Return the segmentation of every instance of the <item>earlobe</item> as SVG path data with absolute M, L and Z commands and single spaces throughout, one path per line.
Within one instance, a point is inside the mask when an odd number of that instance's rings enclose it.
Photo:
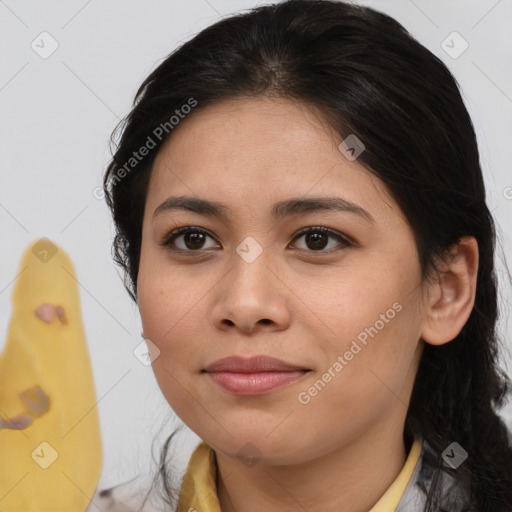
M 461 238 L 456 244 L 451 247 L 446 256 L 446 260 L 439 265 L 439 277 L 436 282 L 428 285 L 428 300 L 425 307 L 425 313 L 421 336 L 424 341 L 433 345 L 440 345 L 452 341 L 460 332 L 470 316 L 475 300 L 479 258 L 477 240 L 473 237 L 467 236 Z

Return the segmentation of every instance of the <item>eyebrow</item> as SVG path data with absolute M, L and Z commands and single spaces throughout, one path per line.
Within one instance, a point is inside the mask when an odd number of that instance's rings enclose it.
M 365 218 L 369 222 L 374 223 L 375 221 L 371 214 L 361 207 L 349 201 L 339 197 L 313 197 L 309 198 L 293 198 L 275 203 L 272 207 L 271 211 L 271 215 L 274 220 L 278 221 L 290 216 L 308 214 L 306 213 L 321 211 L 339 211 L 351 213 Z M 158 216 L 166 212 L 173 210 L 180 210 L 191 211 L 199 214 L 208 215 L 230 220 L 230 211 L 228 207 L 221 203 L 200 198 L 187 196 L 173 196 L 168 198 L 156 208 L 153 214 L 153 219 Z

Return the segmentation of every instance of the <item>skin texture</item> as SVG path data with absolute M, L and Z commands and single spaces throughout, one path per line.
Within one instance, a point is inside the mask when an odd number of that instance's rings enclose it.
M 154 373 L 165 398 L 181 419 L 217 453 L 218 491 L 222 511 L 369 511 L 399 474 L 407 455 L 403 432 L 408 403 L 424 342 L 440 344 L 452 341 L 466 322 L 474 303 L 478 250 L 474 238 L 462 239 L 439 282 L 422 283 L 418 256 L 410 226 L 382 182 L 356 160 L 350 161 L 337 149 L 341 140 L 310 107 L 282 99 L 258 98 L 228 100 L 195 113 L 180 123 L 157 156 L 149 186 L 144 216 L 138 288 L 139 306 L 144 334 L 161 351 L 153 362 Z M 296 381 L 270 393 L 257 396 L 235 396 L 221 389 L 202 369 L 218 359 L 232 355 L 249 356 L 266 354 L 311 370 Z M 367 210 L 374 222 L 349 212 L 318 211 L 274 221 L 269 214 L 273 203 L 295 197 L 305 198 L 339 196 Z M 402 307 L 360 350 L 306 405 L 298 400 L 348 349 L 361 332 L 374 325 L 395 303 Z M 153 218 L 153 213 L 169 196 L 193 196 L 224 203 L 230 210 L 230 220 L 183 210 L 167 211 Z M 160 244 L 173 229 L 187 225 L 200 227 L 210 233 L 203 241 L 182 235 L 174 240 L 175 253 Z M 262 253 L 249 264 L 235 249 L 249 236 L 261 246 Z M 301 228 L 323 226 L 348 239 L 350 246 L 329 235 L 296 236 Z M 250 446 L 258 462 L 250 466 L 237 454 L 246 452 Z

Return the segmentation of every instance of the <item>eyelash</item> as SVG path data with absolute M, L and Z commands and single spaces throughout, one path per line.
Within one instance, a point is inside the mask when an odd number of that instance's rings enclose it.
M 172 247 L 172 244 L 178 236 L 188 233 L 199 233 L 214 239 L 207 231 L 201 228 L 193 226 L 184 226 L 170 232 L 166 235 L 160 245 L 173 252 L 189 253 L 194 254 L 204 252 L 202 249 L 192 250 L 176 249 Z M 301 229 L 295 236 L 292 241 L 293 243 L 299 238 L 306 234 L 313 233 L 321 233 L 336 239 L 345 247 L 349 247 L 353 245 L 349 240 L 331 229 L 320 226 L 310 227 Z M 302 251 L 314 254 L 331 254 L 342 249 L 316 250 L 298 249 Z

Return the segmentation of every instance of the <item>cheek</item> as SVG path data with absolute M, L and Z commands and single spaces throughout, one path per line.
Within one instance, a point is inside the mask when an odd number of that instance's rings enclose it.
M 194 340 L 200 339 L 193 326 L 200 326 L 199 319 L 194 317 L 194 309 L 186 301 L 186 294 L 183 287 L 177 287 L 175 280 L 171 285 L 160 279 L 154 277 L 156 273 L 152 272 L 148 279 L 144 273 L 140 274 L 138 289 L 139 303 L 139 310 L 145 337 L 158 347 L 159 353 L 152 363 L 152 368 L 158 385 L 163 395 L 176 414 L 185 421 L 192 421 L 194 416 L 193 405 L 195 401 L 190 398 L 195 395 L 192 380 L 197 369 L 192 364 L 199 348 L 194 345 Z
M 325 368 L 318 368 L 320 376 L 331 367 L 336 376 L 328 386 L 332 389 L 333 394 L 330 399 L 346 407 L 357 406 L 361 399 L 373 403 L 400 391 L 407 377 L 420 334 L 421 317 L 418 305 L 419 297 L 415 289 L 412 279 L 399 281 L 396 271 L 390 279 L 383 275 L 379 281 L 372 279 L 362 280 L 356 276 L 351 283 L 345 282 L 341 293 L 336 296 L 332 295 L 324 300 L 324 308 L 318 308 L 319 315 L 328 322 L 331 342 L 325 347 L 329 354 L 328 363 Z
M 186 417 L 191 406 L 190 400 L 191 396 L 196 396 L 195 381 L 198 377 L 202 360 L 200 356 L 209 337 L 206 331 L 206 322 L 204 312 L 204 290 L 200 290 L 187 279 L 177 279 L 169 271 L 160 273 L 156 271 L 156 267 L 150 267 L 150 272 L 141 271 L 139 281 L 139 310 L 145 337 L 158 347 L 159 355 L 151 365 L 161 391 L 175 412 Z
M 408 399 L 405 393 L 416 346 L 415 339 L 415 327 L 410 324 L 410 311 L 404 307 L 382 327 L 379 322 L 375 328 L 375 320 L 365 329 L 354 328 L 355 336 L 347 336 L 339 339 L 336 347 L 330 348 L 329 362 L 325 368 L 318 368 L 318 372 L 314 379 L 300 389 L 302 402 L 298 409 L 304 413 L 304 424 L 309 435 L 314 436 L 316 431 L 323 432 L 323 438 L 337 439 L 342 431 L 347 436 L 356 435 L 364 426 L 378 421 L 397 407 L 400 411 Z M 364 336 L 356 337 L 363 332 Z
M 178 333 L 185 331 L 185 324 L 190 329 L 190 315 L 194 315 L 194 304 L 198 299 L 189 291 L 194 290 L 194 285 L 187 286 L 186 282 L 170 269 L 161 263 L 158 258 L 141 258 L 141 262 L 137 284 L 138 294 L 138 305 L 145 335 L 149 338 L 153 337 L 154 344 L 164 345 L 169 341 L 174 339 Z

